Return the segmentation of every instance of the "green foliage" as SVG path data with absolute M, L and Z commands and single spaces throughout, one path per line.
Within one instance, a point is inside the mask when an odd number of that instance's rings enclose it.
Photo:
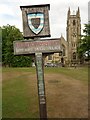
M 90 24 L 85 24 L 85 29 L 82 31 L 86 34 L 85 35 L 81 35 L 81 38 L 79 42 L 78 49 L 77 47 L 79 58 L 82 59 L 85 57 L 87 57 L 87 59 L 90 59 L 90 52 L 89 54 L 90 50 Z M 86 54 L 87 54 L 87 55 L 86 56 Z
M 21 67 L 30 66 L 31 64 L 31 60 L 30 56 L 15 56 L 14 54 L 13 45 L 13 41 L 20 40 L 24 39 L 23 38 L 23 36 L 19 29 L 14 26 L 6 25 L 8 26 L 4 26 L 0 29 L 2 29 L 2 62 L 4 66 L 15 67 Z

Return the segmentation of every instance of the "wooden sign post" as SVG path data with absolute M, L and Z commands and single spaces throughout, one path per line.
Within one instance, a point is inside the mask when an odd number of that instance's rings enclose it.
M 48 37 L 50 36 L 49 21 L 49 17 L 48 10 L 50 10 L 50 5 L 48 4 L 44 4 L 46 5 L 42 5 L 24 6 L 20 6 L 21 10 L 22 10 L 23 24 L 23 30 L 24 38 L 34 38 L 31 40 L 26 40 L 18 41 L 14 41 L 14 54 L 17 55 L 27 54 L 31 54 L 35 55 L 36 63 L 37 81 L 38 91 L 39 105 L 40 115 L 40 119 L 43 120 L 43 118 L 47 119 L 46 99 L 45 92 L 44 74 L 43 65 L 43 54 L 58 52 L 60 52 L 60 40 L 49 39 L 43 40 L 39 38 L 42 37 Z
M 37 77 L 38 81 L 38 90 L 39 102 L 40 114 L 40 118 L 43 120 L 43 118 L 47 118 L 47 114 L 46 103 L 45 88 L 44 78 L 44 74 L 43 65 L 42 53 L 35 53 L 36 61 Z

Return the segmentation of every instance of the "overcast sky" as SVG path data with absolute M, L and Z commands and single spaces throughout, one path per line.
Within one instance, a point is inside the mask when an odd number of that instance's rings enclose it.
M 25 5 L 29 5 L 46 4 L 50 4 L 49 18 L 50 24 L 50 29 L 51 37 L 54 38 L 59 38 L 61 35 L 62 34 L 66 40 L 66 37 L 67 15 L 68 8 L 70 7 L 71 11 L 71 13 L 74 13 L 75 14 L 79 6 L 80 10 L 80 12 L 82 28 L 83 28 L 83 25 L 88 22 L 88 4 L 89 0 L 0 0 L 0 26 L 7 25 L 7 24 L 14 25 L 18 28 L 19 28 L 21 32 L 23 31 L 22 28 L 22 14 L 20 8 L 20 6 Z

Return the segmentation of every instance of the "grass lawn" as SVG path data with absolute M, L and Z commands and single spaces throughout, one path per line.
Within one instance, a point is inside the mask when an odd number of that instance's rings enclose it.
M 48 118 L 75 118 L 83 118 L 87 117 L 88 113 L 88 69 L 86 68 L 75 68 L 77 69 L 71 68 L 45 68 L 44 70 L 45 84 L 46 90 L 47 110 Z M 39 112 L 38 99 L 37 86 L 37 82 L 36 69 L 31 67 L 32 68 L 3 68 L 2 71 L 2 114 L 3 118 L 39 118 Z

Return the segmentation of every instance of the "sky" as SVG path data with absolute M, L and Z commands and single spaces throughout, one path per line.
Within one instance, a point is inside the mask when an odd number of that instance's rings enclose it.
M 88 20 L 90 24 L 90 0 L 88 3 Z
M 0 26 L 7 25 L 7 24 L 11 25 L 15 25 L 16 27 L 20 29 L 21 32 L 23 32 L 22 19 L 22 13 L 20 7 L 20 6 L 31 5 L 46 4 L 50 4 L 49 18 L 50 26 L 50 30 L 51 38 L 60 38 L 61 34 L 66 40 L 66 34 L 67 18 L 67 13 L 70 6 L 71 14 L 75 14 L 78 9 L 79 6 L 80 10 L 81 24 L 81 29 L 85 28 L 84 27 L 84 24 L 87 23 L 88 23 L 88 4 L 89 0 L 0 0 Z

